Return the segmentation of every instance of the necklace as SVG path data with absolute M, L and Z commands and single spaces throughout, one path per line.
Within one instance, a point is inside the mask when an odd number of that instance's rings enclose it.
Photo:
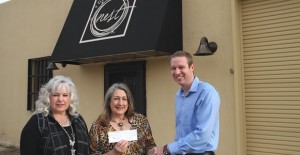
M 65 127 L 61 126 L 64 131 L 67 135 L 70 143 L 71 148 L 70 152 L 71 150 L 71 155 L 75 155 L 75 151 L 77 150 L 74 149 L 75 139 L 75 134 L 73 130 L 72 126 L 70 123 L 71 130 L 72 132 L 70 137 L 69 133 L 63 128 Z M 72 140 L 71 138 L 72 135 Z
M 60 123 L 61 126 L 64 127 L 70 126 L 70 122 L 68 118 L 67 121 L 65 124 L 62 124 Z
M 116 122 L 115 119 L 112 119 L 112 122 L 115 122 L 117 124 L 121 131 L 122 129 L 123 131 L 123 125 L 124 127 L 123 121 L 125 120 L 125 116 L 120 122 Z

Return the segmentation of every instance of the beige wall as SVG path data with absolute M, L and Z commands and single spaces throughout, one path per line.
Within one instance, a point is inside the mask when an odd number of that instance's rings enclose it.
M 229 70 L 234 68 L 233 59 L 232 27 L 231 6 L 231 0 L 194 0 L 183 3 L 183 39 L 184 49 L 193 53 L 197 50 L 201 37 L 206 36 L 209 41 L 215 41 L 218 45 L 217 51 L 213 56 L 203 57 L 194 57 L 195 65 L 195 74 L 205 81 L 208 81 L 216 87 L 220 93 L 221 97 L 220 124 L 220 142 L 217 154 L 226 155 L 237 154 L 236 149 L 236 139 L 235 141 L 236 133 L 235 122 L 234 85 L 234 75 Z
M 27 74 L 28 59 L 47 56 L 50 56 L 52 52 L 72 3 L 72 0 L 42 0 L 13 0 L 11 1 L 0 5 L 0 66 L 1 74 L 0 79 L 2 83 L 0 95 L 1 100 L 0 117 L 0 140 L 7 141 L 14 143 L 19 143 L 19 138 L 21 130 L 32 113 L 26 111 L 27 95 Z
M 52 52 L 72 2 L 72 0 L 43 0 L 43 2 L 36 0 L 13 0 L 0 6 L 0 38 L 1 44 L 0 49 L 1 69 L 2 73 L 0 77 L 3 82 L 3 88 L 0 93 L 1 97 L 0 122 L 0 139 L 8 140 L 14 143 L 18 143 L 21 130 L 24 125 L 30 117 L 31 113 L 26 111 L 27 73 L 27 60 L 30 58 L 49 56 Z M 235 0 L 184 0 L 183 5 L 183 49 L 192 53 L 196 51 L 200 42 L 200 38 L 206 36 L 209 41 L 215 41 L 218 45 L 218 49 L 214 56 L 200 57 L 193 57 L 196 65 L 195 73 L 201 79 L 209 82 L 215 86 L 219 91 L 221 95 L 220 126 L 220 139 L 219 148 L 216 154 L 223 155 L 238 155 L 239 148 L 239 136 L 240 130 L 236 115 L 239 109 L 236 109 L 235 82 L 234 78 L 240 78 L 229 71 L 238 63 L 234 55 L 236 51 L 236 47 L 233 41 L 237 39 L 233 34 L 238 35 L 236 31 L 232 15 L 236 10 L 232 11 L 231 7 L 235 7 Z M 174 102 L 174 96 L 179 87 L 171 78 L 168 57 L 147 59 L 146 71 L 147 101 L 147 112 L 148 116 L 156 143 L 160 146 L 173 140 L 175 131 Z M 64 68 L 59 65 L 60 70 L 54 71 L 55 75 L 62 74 L 72 78 L 78 89 L 80 100 L 80 110 L 86 121 L 88 126 L 94 121 L 102 110 L 104 89 L 103 64 L 77 65 L 68 65 Z

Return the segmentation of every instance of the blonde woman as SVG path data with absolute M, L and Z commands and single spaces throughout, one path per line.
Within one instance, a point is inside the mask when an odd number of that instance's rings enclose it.
M 62 76 L 56 76 L 40 89 L 38 100 L 36 102 L 36 109 L 33 115 L 22 130 L 20 144 L 20 151 L 21 155 L 52 155 L 56 154 L 63 155 L 89 155 L 89 147 L 88 130 L 85 121 L 79 113 L 77 108 L 79 103 L 76 88 L 70 78 Z

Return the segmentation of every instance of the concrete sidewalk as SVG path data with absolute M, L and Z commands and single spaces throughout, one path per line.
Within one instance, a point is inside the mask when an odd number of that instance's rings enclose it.
M 4 148 L 0 146 L 0 155 L 20 155 L 20 152 L 18 148 L 12 148 L 14 149 L 10 148 Z
M 20 151 L 17 149 L 13 149 L 15 150 L 8 149 L 10 150 L 0 150 L 0 155 L 20 155 Z
M 0 141 L 0 155 L 20 155 L 19 147 L 17 146 L 15 146 L 6 142 Z

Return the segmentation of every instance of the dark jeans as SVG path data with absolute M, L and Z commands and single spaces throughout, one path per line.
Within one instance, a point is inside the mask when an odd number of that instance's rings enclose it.
M 214 155 L 216 154 L 212 151 L 207 151 L 203 153 L 188 153 L 185 155 Z

